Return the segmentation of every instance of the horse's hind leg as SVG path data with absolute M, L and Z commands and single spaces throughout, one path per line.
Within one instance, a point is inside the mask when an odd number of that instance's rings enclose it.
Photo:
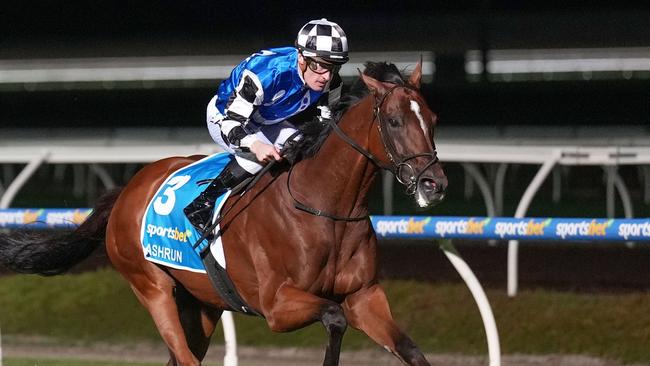
M 320 320 L 328 333 L 329 338 L 323 366 L 338 366 L 342 339 L 347 326 L 347 322 L 343 310 L 339 304 L 287 285 L 283 285 L 277 291 L 273 297 L 269 297 L 268 303 L 262 304 L 264 314 L 271 330 L 281 332 L 294 330 Z
M 169 348 L 171 357 L 168 365 L 179 366 L 200 366 L 200 361 L 191 351 L 185 336 L 178 309 L 174 296 L 174 280 L 165 272 L 154 264 L 141 259 L 137 266 L 131 266 L 135 263 L 128 263 L 112 258 L 113 263 L 130 283 L 133 291 L 141 303 L 150 313 L 161 336 Z
M 204 358 L 210 344 L 210 340 L 223 311 L 219 309 L 209 308 L 203 305 L 180 284 L 177 284 L 174 293 L 181 323 L 184 331 L 185 337 L 192 352 L 201 362 Z
M 369 288 L 363 289 L 358 292 L 348 296 L 342 305 L 349 323 L 353 328 L 361 330 L 377 343 L 402 360 L 406 365 L 415 366 L 425 366 L 430 365 L 422 353 L 412 340 L 398 328 L 393 319 L 390 310 L 384 291 L 379 285 L 375 285 Z

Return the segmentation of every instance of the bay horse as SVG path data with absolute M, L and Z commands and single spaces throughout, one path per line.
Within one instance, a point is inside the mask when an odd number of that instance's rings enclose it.
M 379 168 L 390 169 L 422 208 L 442 201 L 447 183 L 433 140 L 436 116 L 429 108 L 420 92 L 421 62 L 405 81 L 394 64 L 368 63 L 357 84 L 363 87 L 345 97 L 337 110 L 335 122 L 319 134 L 320 140 L 291 168 L 264 175 L 254 187 L 239 199 L 230 197 L 221 225 L 228 274 L 246 303 L 264 317 L 270 329 L 277 332 L 291 331 L 321 321 L 329 337 L 323 365 L 338 366 L 342 337 L 348 325 L 360 330 L 407 365 L 429 365 L 423 354 L 409 337 L 399 329 L 392 317 L 386 296 L 377 279 L 377 238 L 368 217 L 367 194 Z M 140 241 L 142 218 L 148 203 L 168 175 L 200 158 L 200 156 L 167 158 L 150 164 L 137 173 L 123 189 L 110 192 L 100 198 L 88 219 L 72 232 L 55 235 L 38 232 L 18 232 L 0 235 L 0 263 L 14 271 L 52 275 L 62 273 L 86 257 L 104 241 L 112 264 L 124 277 L 141 303 L 149 312 L 170 353 L 169 365 L 199 365 L 206 354 L 211 336 L 224 310 L 231 310 L 217 294 L 205 274 L 162 267 L 145 259 Z M 294 202 L 302 202 L 304 209 L 297 209 Z

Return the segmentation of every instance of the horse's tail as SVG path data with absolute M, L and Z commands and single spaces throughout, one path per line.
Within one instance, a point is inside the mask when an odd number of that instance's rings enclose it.
M 64 233 L 54 233 L 45 231 L 19 230 L 0 234 L 0 265 L 16 272 L 50 276 L 63 273 L 86 258 L 101 244 L 105 241 L 106 228 L 109 216 L 122 188 L 116 188 L 106 193 L 99 198 L 96 205 L 91 214 L 82 224 L 72 231 Z

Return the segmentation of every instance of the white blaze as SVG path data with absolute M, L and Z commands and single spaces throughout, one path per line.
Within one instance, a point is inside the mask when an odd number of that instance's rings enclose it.
M 420 125 L 425 135 L 425 137 L 428 133 L 426 124 L 421 113 L 419 104 L 415 101 L 411 100 L 410 103 L 410 108 L 416 115 L 420 123 Z

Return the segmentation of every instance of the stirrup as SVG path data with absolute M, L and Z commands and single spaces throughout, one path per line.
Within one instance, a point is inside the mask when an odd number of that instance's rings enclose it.
M 183 209 L 184 214 L 189 218 L 206 211 L 207 210 L 211 210 L 212 212 L 214 208 L 214 204 L 202 202 L 203 203 L 198 203 L 194 201 L 193 201 Z
M 212 216 L 214 212 L 213 207 L 205 207 L 198 210 L 189 213 L 185 213 L 188 220 L 196 229 L 202 232 L 208 227 L 209 227 L 212 221 Z

